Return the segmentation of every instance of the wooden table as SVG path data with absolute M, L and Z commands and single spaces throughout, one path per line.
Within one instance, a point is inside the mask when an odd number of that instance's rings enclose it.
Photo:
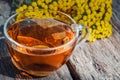
M 7 49 L 3 34 L 3 27 L 0 27 L 0 80 L 19 80 L 23 79 L 35 80 L 120 80 L 120 33 L 118 29 L 120 26 L 120 22 L 118 21 L 117 23 L 117 20 L 114 14 L 111 21 L 113 25 L 113 34 L 110 38 L 106 38 L 101 40 L 97 40 L 96 42 L 90 43 L 84 43 L 80 45 L 79 46 L 78 44 L 73 53 L 74 53 L 68 62 L 56 72 L 53 74 L 46 77 L 40 78 L 41 77 L 36 77 L 29 75 L 24 72 L 20 71 L 14 67 L 14 66 L 12 63 L 10 58 L 8 49 Z

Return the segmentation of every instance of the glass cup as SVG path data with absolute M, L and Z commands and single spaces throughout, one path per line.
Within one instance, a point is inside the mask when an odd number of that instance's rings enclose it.
M 44 10 L 39 10 L 38 12 L 32 11 L 26 11 L 14 14 L 7 20 L 4 26 L 4 33 L 6 41 L 11 57 L 11 59 L 13 63 L 18 69 L 26 72 L 29 74 L 31 74 L 37 76 L 46 76 L 56 71 L 57 70 L 68 61 L 70 56 L 71 56 L 72 52 L 77 44 L 79 43 L 79 44 L 83 42 L 81 41 L 86 41 L 87 35 L 88 37 L 88 29 L 81 25 L 76 24 L 76 22 L 68 15 L 62 12 L 58 11 L 48 11 L 46 14 Z M 85 36 L 82 36 L 83 32 L 83 28 L 87 33 Z

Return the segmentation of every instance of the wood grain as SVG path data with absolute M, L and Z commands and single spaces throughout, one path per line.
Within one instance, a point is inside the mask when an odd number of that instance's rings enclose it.
M 80 45 L 78 45 L 73 53 L 74 53 L 74 54 L 71 59 L 72 64 L 75 65 L 75 69 L 78 74 L 79 74 L 80 78 L 80 79 L 85 80 L 120 80 L 120 34 L 115 30 L 113 30 L 113 34 L 110 38 L 106 38 L 101 40 L 97 40 L 96 42 L 90 43 L 84 43 Z

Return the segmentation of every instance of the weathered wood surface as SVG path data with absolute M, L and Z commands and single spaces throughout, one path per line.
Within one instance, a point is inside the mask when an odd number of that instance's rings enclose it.
M 112 2 L 113 11 L 117 16 L 120 21 L 120 0 L 112 0 L 113 4 Z
M 0 0 L 0 26 L 3 25 L 3 24 L 8 17 L 9 17 L 11 10 L 10 6 L 8 5 L 9 4 L 4 1 Z
M 76 71 L 76 73 L 80 75 L 77 76 L 82 80 L 120 80 L 120 33 L 116 31 L 120 31 L 119 30 L 115 30 L 118 29 L 119 28 L 115 26 L 115 25 L 119 25 L 117 24 L 119 23 L 115 24 L 116 20 L 113 19 L 111 20 L 115 20 L 112 22 L 115 23 L 114 26 L 113 27 L 117 28 L 113 30 L 113 35 L 109 38 L 104 39 L 96 41 L 97 42 L 89 43 L 84 43 L 80 45 L 79 44 L 73 53 L 75 54 L 71 57 L 70 62 L 73 66 L 72 70 L 73 68 L 74 70 L 72 71 Z

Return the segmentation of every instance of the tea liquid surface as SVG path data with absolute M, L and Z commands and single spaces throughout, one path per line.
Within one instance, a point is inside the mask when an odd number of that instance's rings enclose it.
M 8 29 L 8 33 L 10 37 L 20 44 L 31 47 L 36 48 L 41 48 L 39 49 L 46 48 L 50 48 L 60 46 L 68 42 L 74 37 L 74 33 L 70 27 L 70 25 L 64 23 L 57 20 L 51 19 L 47 18 L 49 19 L 25 19 L 15 23 Z M 11 57 L 12 55 L 12 60 L 15 66 L 19 69 L 27 72 L 34 75 L 39 76 L 45 76 L 54 71 L 55 71 L 66 62 L 72 51 L 74 47 L 74 44 L 70 46 L 66 46 L 62 48 L 54 50 L 47 51 L 37 50 L 30 50 L 25 48 L 19 47 L 20 46 L 14 48 L 9 45 L 8 46 L 10 51 Z M 55 55 L 50 55 L 53 54 Z M 42 56 L 45 55 L 47 56 Z

